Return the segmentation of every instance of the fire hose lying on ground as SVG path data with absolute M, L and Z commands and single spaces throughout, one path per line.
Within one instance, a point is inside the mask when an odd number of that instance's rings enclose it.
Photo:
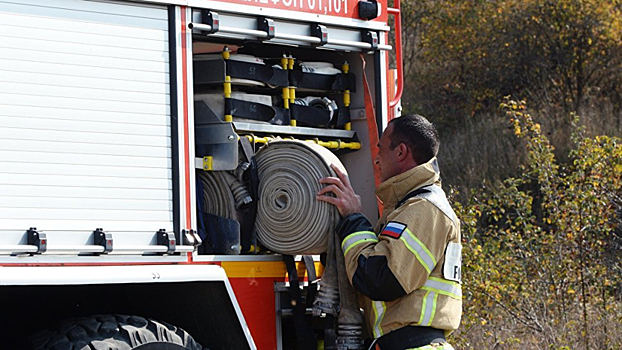
M 255 157 L 257 164 L 259 181 L 257 211 L 255 225 L 258 240 L 269 250 L 288 255 L 312 255 L 326 253 L 326 265 L 320 283 L 320 289 L 313 305 L 314 316 L 331 315 L 337 317 L 337 349 L 362 349 L 362 325 L 363 321 L 354 290 L 347 277 L 340 240 L 334 231 L 339 219 L 338 211 L 333 205 L 316 199 L 316 195 L 321 190 L 320 178 L 336 175 L 329 165 L 334 164 L 346 173 L 345 167 L 333 153 L 321 146 L 309 142 L 289 140 L 277 140 L 269 143 L 258 151 Z M 245 196 L 240 189 L 236 176 L 210 173 L 199 175 L 204 184 L 205 198 L 204 207 L 206 211 L 217 210 L 235 220 L 235 208 L 224 210 L 226 206 L 232 207 L 244 205 Z M 230 189 L 229 193 L 209 192 L 215 185 Z M 221 204 L 209 203 L 214 201 L 226 202 Z

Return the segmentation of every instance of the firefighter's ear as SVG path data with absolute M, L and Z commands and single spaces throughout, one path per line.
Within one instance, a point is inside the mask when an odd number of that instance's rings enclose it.
M 406 159 L 409 155 L 409 150 L 406 144 L 405 143 L 401 143 L 396 147 L 397 153 L 397 160 L 400 161 Z

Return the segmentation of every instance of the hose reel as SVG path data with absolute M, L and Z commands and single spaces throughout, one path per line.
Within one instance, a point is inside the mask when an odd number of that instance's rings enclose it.
M 338 212 L 334 206 L 325 202 L 317 201 L 315 197 L 321 188 L 318 179 L 329 176 L 336 176 L 329 164 L 334 164 L 345 172 L 345 168 L 334 154 L 323 147 L 309 142 L 284 140 L 271 142 L 259 150 L 256 156 L 260 180 L 259 187 L 259 199 L 256 226 L 259 241 L 269 249 L 279 253 L 293 255 L 312 255 L 326 252 L 329 235 L 333 233 L 339 219 Z

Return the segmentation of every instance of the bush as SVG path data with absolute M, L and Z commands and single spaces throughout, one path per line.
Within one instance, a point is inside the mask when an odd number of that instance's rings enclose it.
M 464 203 L 455 203 L 456 211 L 463 221 L 465 310 L 461 328 L 456 332 L 454 341 L 460 348 L 519 349 L 619 349 L 622 345 L 620 335 L 620 224 L 622 204 L 622 147 L 620 138 L 603 136 L 587 137 L 575 118 L 572 140 L 576 146 L 567 154 L 570 161 L 565 167 L 558 163 L 548 139 L 542 134 L 540 125 L 533 120 L 524 103 L 507 99 L 502 105 L 510 119 L 512 131 L 524 142 L 528 158 L 520 177 L 507 179 L 492 192 L 489 186 L 473 192 Z

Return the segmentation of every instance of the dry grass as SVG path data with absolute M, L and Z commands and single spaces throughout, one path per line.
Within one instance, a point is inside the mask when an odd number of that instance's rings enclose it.
M 443 178 L 444 185 L 458 190 L 460 194 L 458 198 L 464 198 L 472 189 L 481 187 L 485 181 L 490 187 L 508 177 L 517 175 L 526 158 L 524 143 L 514 135 L 505 116 L 498 114 L 490 114 L 468 119 L 460 128 L 441 131 L 441 145 L 438 156 Z M 573 115 L 550 109 L 530 112 L 536 121 L 542 125 L 542 130 L 556 150 L 556 156 L 561 163 L 568 161 L 568 151 L 573 148 L 571 137 Z M 611 105 L 600 105 L 594 104 L 585 109 L 580 117 L 580 124 L 584 126 L 589 136 L 604 135 L 622 137 L 622 116 L 620 111 L 615 111 Z
M 574 309 L 570 310 L 566 321 L 550 319 L 540 319 L 545 329 L 541 333 L 528 329 L 505 314 L 503 310 L 499 310 L 499 317 L 489 322 L 474 322 L 468 330 L 463 326 L 456 331 L 450 338 L 456 349 L 483 349 L 506 350 L 576 350 L 604 349 L 610 350 L 622 348 L 622 340 L 619 335 L 622 331 L 620 308 L 620 303 L 613 301 L 614 304 L 609 304 L 606 311 L 601 307 L 589 311 L 587 337 L 584 337 L 584 324 L 580 306 L 576 305 Z M 544 312 L 538 317 L 546 317 L 546 312 Z

